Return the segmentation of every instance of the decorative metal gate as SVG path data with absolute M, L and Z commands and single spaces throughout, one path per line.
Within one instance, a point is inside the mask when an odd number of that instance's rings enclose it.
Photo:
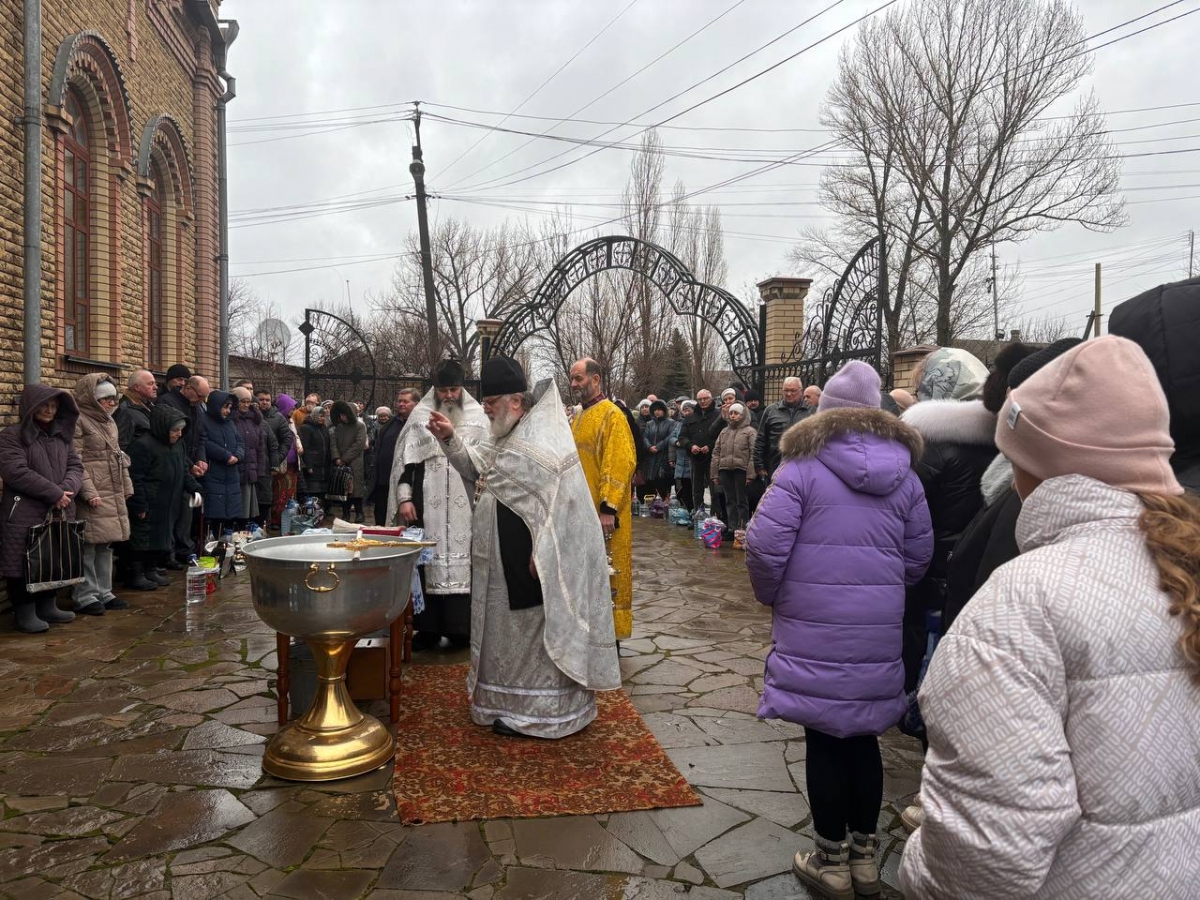
M 377 374 L 374 356 L 366 339 L 356 327 L 339 316 L 324 310 L 306 308 L 304 322 L 298 327 L 304 338 L 304 396 L 316 391 L 324 398 L 363 402 L 368 410 L 374 410 L 377 384 Z
M 490 345 L 490 353 L 511 355 L 529 336 L 554 328 L 558 312 L 569 295 L 587 279 L 607 270 L 622 269 L 638 273 L 654 284 L 665 296 L 676 314 L 694 316 L 712 326 L 728 349 L 732 367 L 742 378 L 749 379 L 759 363 L 759 330 L 754 316 L 737 298 L 723 289 L 697 281 L 687 267 L 674 255 L 658 245 L 629 236 L 606 236 L 593 239 L 575 248 L 560 259 L 528 300 L 513 310 Z
M 755 381 L 767 399 L 780 396 L 784 379 L 797 376 L 805 386 L 815 384 L 821 387 L 848 360 L 857 359 L 868 363 L 879 372 L 885 387 L 891 384 L 891 360 L 884 360 L 883 311 L 886 294 L 884 261 L 885 245 L 882 237 L 875 237 L 859 249 L 835 284 L 824 292 L 817 316 L 809 317 L 805 332 L 796 334 L 791 351 L 775 363 L 768 362 L 756 370 Z

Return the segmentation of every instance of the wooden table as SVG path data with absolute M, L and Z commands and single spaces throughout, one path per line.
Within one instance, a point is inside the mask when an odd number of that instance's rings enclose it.
M 387 690 L 390 719 L 393 724 L 398 721 L 402 680 L 401 675 L 402 663 L 411 662 L 413 627 L 413 605 L 411 595 L 404 613 L 390 624 L 388 639 L 389 675 Z M 290 664 L 289 653 L 291 638 L 287 635 L 277 633 L 277 719 L 280 726 L 286 725 L 289 717 Z

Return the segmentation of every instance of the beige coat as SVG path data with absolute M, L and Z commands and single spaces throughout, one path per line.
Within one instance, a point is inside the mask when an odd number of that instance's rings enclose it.
M 732 424 L 722 429 L 716 441 L 712 455 L 711 471 L 714 477 L 720 470 L 742 469 L 753 470 L 753 462 L 754 448 L 757 434 L 747 417 L 741 426 L 734 427 Z
M 84 469 L 83 483 L 76 501 L 76 518 L 85 523 L 85 541 L 96 544 L 124 541 L 130 538 L 130 522 L 125 500 L 134 493 L 129 471 L 129 458 L 119 447 L 117 426 L 95 398 L 94 389 L 99 381 L 112 379 L 101 373 L 94 373 L 81 377 L 75 385 L 74 394 L 80 412 L 75 431 L 75 448 L 82 461 Z M 96 497 L 101 499 L 100 505 L 94 508 L 87 502 Z

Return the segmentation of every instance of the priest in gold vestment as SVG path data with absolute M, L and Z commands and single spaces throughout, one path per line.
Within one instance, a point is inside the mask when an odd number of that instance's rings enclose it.
M 613 566 L 618 573 L 614 578 L 616 590 L 613 606 L 614 628 L 617 641 L 630 638 L 632 630 L 632 480 L 636 467 L 636 450 L 628 423 L 622 411 L 603 394 L 600 387 L 602 369 L 594 359 L 584 359 L 575 363 L 570 370 L 570 388 L 583 409 L 572 420 L 572 430 L 583 469 L 609 545 Z

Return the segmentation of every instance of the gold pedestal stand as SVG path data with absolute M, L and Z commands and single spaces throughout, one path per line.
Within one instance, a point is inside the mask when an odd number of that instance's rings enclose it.
M 375 717 L 363 714 L 350 698 L 345 682 L 347 665 L 356 640 L 330 637 L 305 641 L 316 663 L 318 680 L 317 692 L 308 711 L 296 721 L 283 727 L 268 743 L 263 760 L 263 770 L 281 779 L 310 782 L 334 780 L 363 774 L 381 767 L 394 756 L 395 741 L 388 729 Z

